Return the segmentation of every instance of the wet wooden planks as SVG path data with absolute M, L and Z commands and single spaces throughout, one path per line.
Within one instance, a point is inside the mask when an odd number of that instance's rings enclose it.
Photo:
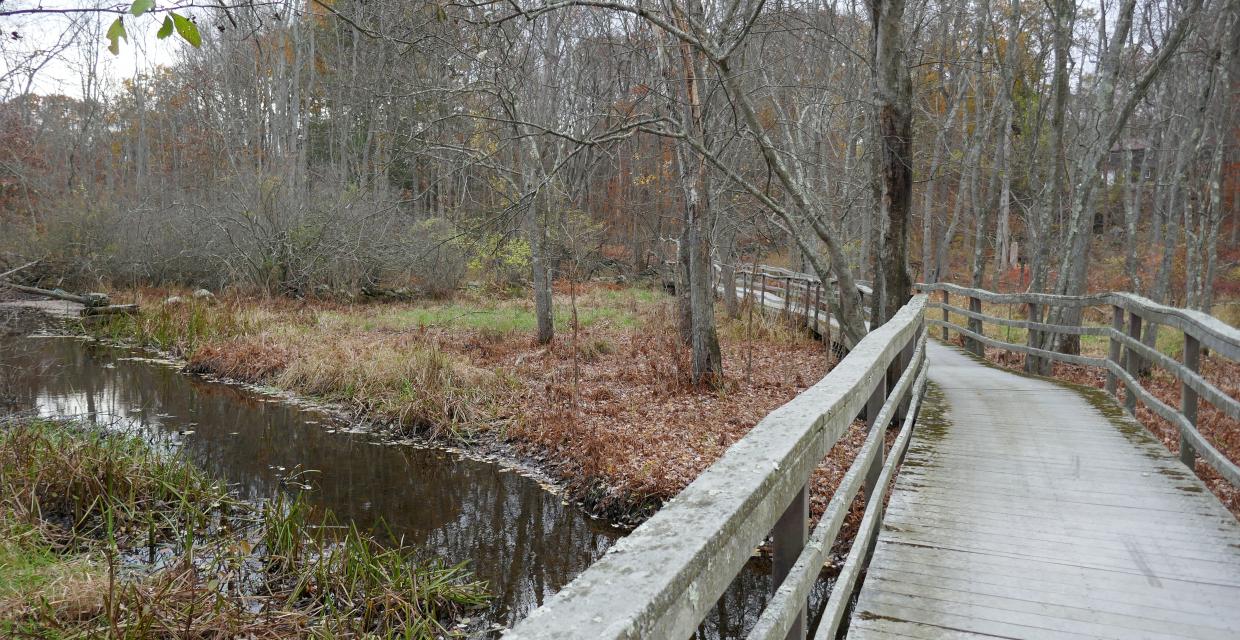
M 941 391 L 947 425 L 917 430 L 893 491 L 866 579 L 850 623 L 849 638 L 1159 638 L 1240 639 L 1240 524 L 1198 480 L 1140 426 L 1071 388 L 998 370 L 977 362 L 953 348 L 931 344 L 931 379 Z

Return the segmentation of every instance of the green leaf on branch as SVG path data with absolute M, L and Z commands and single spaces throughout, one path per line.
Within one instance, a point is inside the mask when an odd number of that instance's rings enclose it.
M 170 15 L 174 23 L 177 33 L 187 42 L 195 47 L 201 46 L 201 36 L 195 24 L 187 18 L 175 12 L 171 12 Z
M 140 16 L 155 7 L 155 0 L 134 0 L 130 8 L 132 15 L 136 17 Z
M 127 36 L 122 17 L 117 17 L 111 25 L 106 33 L 106 37 L 110 42 L 108 49 L 114 55 L 119 54 L 119 40 L 124 39 L 127 43 Z
M 166 38 L 171 35 L 174 29 L 174 23 L 170 16 L 165 16 L 163 23 L 157 34 L 157 38 L 161 40 Z

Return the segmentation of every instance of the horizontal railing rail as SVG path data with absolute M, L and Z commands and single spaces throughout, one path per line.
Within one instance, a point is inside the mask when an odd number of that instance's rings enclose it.
M 768 311 L 776 311 L 791 317 L 803 318 L 805 324 L 817 332 L 828 342 L 832 342 L 832 326 L 839 326 L 837 314 L 840 292 L 837 280 L 830 280 L 825 284 L 816 276 L 769 265 L 758 264 L 754 265 L 737 265 L 734 269 L 734 287 L 737 299 Z M 874 292 L 867 282 L 855 282 L 859 296 L 863 317 L 868 323 L 869 315 L 868 301 Z M 715 290 L 721 295 L 725 294 L 723 269 L 720 263 L 714 262 Z M 840 335 L 840 342 L 848 346 L 844 337 Z
M 823 379 L 769 414 L 669 503 L 508 633 L 507 639 L 557 639 L 688 638 L 695 630 L 759 545 L 769 538 L 772 544 L 774 593 L 749 637 L 756 639 L 805 638 L 809 591 L 825 563 L 855 496 L 864 489 L 869 505 L 844 571 L 850 577 L 837 583 L 827 604 L 832 629 L 837 626 L 865 561 L 881 516 L 883 492 L 904 452 L 926 386 L 925 295 L 917 295 L 888 322 L 867 334 Z M 809 529 L 809 482 L 814 469 L 864 410 L 870 432 L 812 533 Z M 884 455 L 886 426 L 893 421 L 903 425 L 891 452 Z M 833 629 L 826 635 L 822 623 L 817 638 L 834 637 Z
M 1182 461 L 1192 470 L 1198 457 L 1232 485 L 1240 488 L 1240 467 L 1211 444 L 1197 428 L 1198 400 L 1204 400 L 1227 417 L 1240 422 L 1240 403 L 1200 375 L 1200 351 L 1203 346 L 1229 361 L 1240 361 L 1240 331 L 1205 313 L 1165 306 L 1130 293 L 1115 292 L 1083 296 L 1064 296 L 1034 293 L 998 293 L 946 283 L 918 284 L 918 289 L 927 294 L 938 292 L 942 299 L 928 304 L 929 308 L 941 310 L 943 318 L 928 317 L 927 325 L 941 327 L 944 341 L 951 330 L 963 337 L 966 349 L 982 356 L 984 345 L 1026 355 L 1026 371 L 1044 371 L 1036 359 L 1095 367 L 1107 371 L 1106 391 L 1117 398 L 1120 383 L 1127 391 L 1123 404 L 1130 413 L 1135 411 L 1137 401 L 1177 428 Z M 1057 334 L 1106 337 L 1109 342 L 1106 358 L 1062 353 L 1033 345 L 1046 345 L 1045 334 Z M 1048 307 L 1074 308 L 1110 307 L 1111 326 L 1050 324 L 1042 321 Z M 1160 367 L 1181 383 L 1180 408 L 1173 408 L 1140 384 L 1141 373 L 1149 364 Z M 1142 328 L 1152 323 L 1180 330 L 1184 336 L 1181 362 L 1142 342 Z M 985 336 L 984 323 L 1027 330 L 1030 336 L 1024 345 Z M 981 302 L 1026 306 L 1026 319 L 1004 318 L 982 313 Z M 968 308 L 951 304 L 951 294 L 968 299 Z M 967 319 L 968 327 L 951 321 L 951 313 Z

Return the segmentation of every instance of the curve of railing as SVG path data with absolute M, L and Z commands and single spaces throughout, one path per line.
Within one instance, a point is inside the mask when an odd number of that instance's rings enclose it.
M 833 639 L 874 542 L 882 514 L 884 494 L 908 443 L 926 386 L 925 310 L 928 297 L 918 294 L 888 322 L 867 334 L 822 380 L 772 412 L 671 501 L 506 635 L 509 640 L 687 638 L 692 634 L 759 545 L 771 538 L 775 591 L 748 638 L 757 639 L 805 638 L 808 595 L 827 559 L 855 496 L 864 489 L 868 502 L 859 531 L 823 612 L 815 639 Z M 870 432 L 813 531 L 809 531 L 809 480 L 813 470 L 864 410 Z M 890 452 L 884 455 L 886 427 L 893 422 L 902 426 Z
M 803 317 L 807 325 L 823 336 L 825 341 L 831 342 L 832 325 L 839 326 L 836 314 L 839 307 L 833 305 L 833 301 L 838 301 L 840 295 L 838 282 L 832 279 L 825 284 L 818 277 L 784 268 L 761 264 L 735 266 L 733 271 L 736 296 L 739 301 L 746 301 L 765 310 L 779 312 L 786 315 Z M 857 289 L 863 313 L 868 323 L 869 311 L 867 303 L 874 292 L 867 282 L 856 282 Z M 722 265 L 713 262 L 716 292 L 725 295 Z
M 1127 389 L 1124 406 L 1132 414 L 1138 401 L 1178 429 L 1182 461 L 1192 470 L 1198 457 L 1234 486 L 1240 487 L 1240 467 L 1222 454 L 1197 430 L 1198 400 L 1203 399 L 1232 420 L 1240 421 L 1240 403 L 1200 375 L 1199 366 L 1202 346 L 1231 361 L 1240 360 L 1240 331 L 1202 312 L 1164 306 L 1137 295 L 1116 292 L 1084 296 L 1065 296 L 1031 293 L 997 293 L 945 283 L 916 285 L 924 293 L 939 292 L 942 300 L 928 303 L 930 308 L 942 310 L 942 319 L 928 318 L 928 324 L 942 328 L 944 341 L 950 329 L 963 336 L 966 349 L 982 356 L 982 345 L 1026 354 L 1026 370 L 1039 371 L 1037 358 L 1100 368 L 1107 372 L 1106 391 L 1117 398 L 1119 382 Z M 1062 353 L 1041 348 L 1046 333 L 1106 337 L 1109 341 L 1108 358 Z M 1162 401 L 1140 385 L 1140 372 L 1148 365 L 1158 365 L 1181 383 L 1181 402 L 1178 410 Z M 1048 307 L 1084 308 L 1102 306 L 1111 308 L 1111 326 L 1048 324 L 1045 320 Z M 1184 332 L 1181 362 L 1142 342 L 1142 327 L 1150 322 Z M 989 338 L 984 331 L 984 322 L 1028 331 L 1026 345 Z M 1025 306 L 1025 319 L 1004 318 L 982 313 L 982 302 Z M 951 294 L 968 298 L 968 308 L 951 304 Z M 950 313 L 966 318 L 968 327 L 952 323 Z

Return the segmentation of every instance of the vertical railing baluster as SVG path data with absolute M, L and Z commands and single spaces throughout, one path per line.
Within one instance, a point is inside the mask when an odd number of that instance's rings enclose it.
M 815 283 L 814 291 L 813 314 L 813 330 L 821 335 L 823 335 L 819 325 L 819 315 L 822 289 L 821 282 Z M 830 347 L 829 341 L 827 346 Z
M 1190 424 L 1196 427 L 1198 420 L 1198 393 L 1186 383 L 1181 381 L 1181 412 Z M 1200 364 L 1200 341 L 1185 331 L 1184 338 L 1183 365 L 1194 373 L 1198 373 Z M 1191 470 L 1195 470 L 1196 453 L 1183 432 L 1181 431 L 1179 438 L 1180 454 L 1180 460 Z
M 906 371 L 912 363 L 914 354 L 919 340 L 919 332 L 915 331 L 913 336 L 903 348 L 897 360 L 899 364 L 894 378 L 892 378 L 889 387 L 895 384 Z M 910 393 L 906 393 L 900 401 L 894 419 L 897 425 L 902 424 L 907 415 L 912 396 Z
M 828 351 L 827 354 L 828 361 L 829 363 L 833 353 L 832 334 L 832 329 L 831 324 L 832 314 L 830 301 L 832 296 L 828 295 L 824 296 L 825 306 L 824 312 L 825 342 Z
M 1122 366 L 1121 359 L 1122 342 L 1118 336 L 1111 336 L 1109 346 L 1109 360 L 1118 366 Z M 1124 307 L 1113 305 L 1112 329 L 1117 334 L 1124 333 L 1125 312 Z M 1118 380 L 1114 373 L 1108 370 L 1106 376 L 1105 390 L 1111 395 L 1117 397 L 1118 391 L 1117 384 Z
M 879 414 L 886 399 L 887 388 L 885 375 L 879 375 L 878 381 L 867 402 L 866 408 L 867 426 L 869 430 L 880 429 L 885 429 L 886 425 L 877 424 Z M 876 456 L 868 467 L 866 472 L 865 489 L 867 497 L 873 494 L 873 489 L 877 484 L 881 471 L 885 454 L 885 440 L 880 435 Z
M 792 281 L 790 277 L 783 280 L 783 293 L 784 303 L 783 312 L 785 324 L 790 321 L 790 307 L 792 295 Z
M 805 280 L 800 283 L 804 290 L 804 294 L 803 305 L 801 314 L 803 317 L 799 324 L 808 324 L 810 312 L 810 303 L 811 293 L 809 280 Z M 816 331 L 816 326 L 814 328 Z
M 1141 365 L 1139 353 L 1130 347 L 1126 351 L 1126 362 L 1128 374 L 1133 377 L 1135 384 L 1140 384 L 1138 379 Z M 1129 337 L 1137 341 L 1141 340 L 1142 317 L 1134 311 L 1129 313 Z M 1136 395 L 1132 389 L 1127 389 L 1125 401 L 1125 407 L 1131 414 L 1135 415 L 1136 403 Z
M 809 512 L 808 483 L 797 492 L 792 501 L 778 519 L 772 531 L 772 594 L 780 587 L 803 550 L 808 539 Z M 803 603 L 792 627 L 786 636 L 787 640 L 804 640 L 807 630 L 806 617 L 807 603 Z
M 970 331 L 978 335 L 984 335 L 984 330 L 982 320 L 976 317 L 970 316 L 967 323 Z M 984 343 L 977 339 L 970 339 L 969 346 L 969 350 L 976 355 L 984 356 Z M 969 310 L 974 313 L 981 314 L 981 302 L 979 298 L 971 296 L 969 298 Z
M 942 340 L 946 343 L 949 339 L 949 330 L 947 325 L 950 320 L 949 312 L 946 307 L 949 303 L 949 292 L 945 289 L 941 290 L 942 298 L 942 304 L 945 306 L 942 310 L 942 318 L 944 325 L 942 328 Z
M 1039 360 L 1038 356 L 1031 354 L 1026 354 L 1025 358 L 1024 369 L 1026 373 L 1041 373 Z M 1040 323 L 1041 319 L 1041 312 L 1038 304 L 1030 301 L 1027 305 L 1027 318 L 1030 323 Z M 1027 333 L 1027 346 L 1034 348 L 1039 348 L 1041 342 L 1040 331 L 1030 327 Z

